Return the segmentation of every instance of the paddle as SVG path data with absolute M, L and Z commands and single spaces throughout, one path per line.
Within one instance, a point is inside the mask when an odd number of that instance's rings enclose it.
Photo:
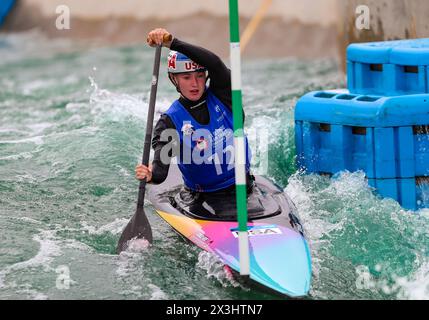
M 130 240 L 143 238 L 152 244 L 153 240 L 151 227 L 144 210 L 144 203 L 146 183 L 146 179 L 140 181 L 136 212 L 123 231 L 118 243 L 116 251 L 118 254 L 127 249 Z M 149 105 L 146 128 L 146 132 L 144 144 L 144 149 L 142 159 L 142 164 L 148 167 L 152 135 L 155 106 L 158 80 L 161 52 L 162 46 L 157 44 L 156 48 L 153 71 Z M 171 41 L 173 35 L 165 34 L 163 40 L 165 42 Z

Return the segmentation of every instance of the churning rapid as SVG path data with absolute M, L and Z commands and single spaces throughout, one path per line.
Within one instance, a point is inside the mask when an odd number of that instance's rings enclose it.
M 134 167 L 141 159 L 154 51 L 145 45 L 90 49 L 80 48 L 78 44 L 59 40 L 49 41 L 37 33 L 31 32 L 23 35 L 0 35 L 0 226 L 1 230 L 0 265 L 0 299 L 278 299 L 231 279 L 214 257 L 185 242 L 163 221 L 155 214 L 150 204 L 146 203 L 146 211 L 154 232 L 154 245 L 146 248 L 132 248 L 118 256 L 115 249 L 120 233 L 135 211 L 138 183 L 134 176 Z M 330 178 L 297 172 L 294 162 L 294 105 L 298 97 L 311 90 L 344 87 L 343 78 L 335 60 L 306 61 L 295 59 L 249 60 L 243 64 L 243 91 L 246 114 L 246 126 L 254 156 L 254 169 L 277 182 L 295 201 L 310 244 L 313 263 L 313 279 L 310 299 L 429 299 L 429 209 L 413 212 L 405 211 L 394 201 L 377 197 L 368 186 L 363 173 L 342 173 Z M 165 75 L 160 82 L 157 105 L 158 112 L 166 109 L 178 96 Z M 166 49 L 160 73 L 165 73 Z

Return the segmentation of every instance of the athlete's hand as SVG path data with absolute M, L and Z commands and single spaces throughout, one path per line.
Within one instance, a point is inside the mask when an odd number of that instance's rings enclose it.
M 136 177 L 138 180 L 142 180 L 146 178 L 146 182 L 150 182 L 152 178 L 152 165 L 149 165 L 149 167 L 140 164 L 138 165 L 137 165 L 135 169 Z
M 162 45 L 169 48 L 172 42 L 173 38 L 169 32 L 165 29 L 161 28 L 157 28 L 149 32 L 148 36 L 147 37 L 147 42 L 149 46 L 154 47 L 157 45 Z M 171 36 L 171 40 L 165 40 L 170 36 Z

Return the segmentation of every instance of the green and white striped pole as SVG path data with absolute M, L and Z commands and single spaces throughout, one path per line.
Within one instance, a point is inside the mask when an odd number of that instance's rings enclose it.
M 246 163 L 246 155 L 243 125 L 242 103 L 241 82 L 240 40 L 239 25 L 238 0 L 229 0 L 230 36 L 230 50 L 231 72 L 232 94 L 232 104 L 233 114 L 234 134 L 235 162 L 236 194 L 238 217 L 239 237 L 239 249 L 240 271 L 240 275 L 249 275 L 250 270 L 249 261 L 249 248 L 247 228 L 247 208 L 246 173 L 245 165 Z

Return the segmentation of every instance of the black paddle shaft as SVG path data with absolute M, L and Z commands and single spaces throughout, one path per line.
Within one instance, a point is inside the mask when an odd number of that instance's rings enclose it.
M 157 91 L 159 73 L 161 52 L 162 47 L 159 44 L 156 48 L 151 88 L 149 106 L 147 121 L 146 131 L 142 161 L 142 165 L 148 166 L 150 153 L 152 136 L 153 126 L 153 122 L 155 110 L 155 106 Z M 145 190 L 146 184 L 146 178 L 145 180 L 140 181 L 137 208 L 142 208 L 144 205 Z
M 150 244 L 153 241 L 152 230 L 149 222 L 144 211 L 144 201 L 145 195 L 146 179 L 140 181 L 136 212 L 123 231 L 118 243 L 116 250 L 118 254 L 127 249 L 130 240 L 136 238 L 145 238 Z M 156 48 L 151 90 L 146 128 L 146 132 L 144 144 L 144 148 L 142 160 L 143 165 L 148 166 L 151 144 L 156 97 L 159 72 L 161 52 L 162 45 L 158 45 Z

